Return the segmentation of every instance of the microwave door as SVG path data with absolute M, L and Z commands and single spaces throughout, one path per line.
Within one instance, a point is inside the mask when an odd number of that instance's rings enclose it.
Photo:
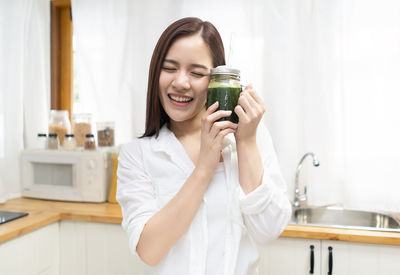
M 70 163 L 65 164 L 61 163 L 38 163 L 32 162 L 33 180 L 33 184 L 36 185 L 64 186 L 68 187 L 73 188 L 73 180 L 74 168 L 75 170 L 74 164 Z
M 32 157 L 26 156 L 24 159 L 27 166 L 24 170 L 25 172 L 23 176 L 23 194 L 24 196 L 48 199 L 76 201 L 81 200 L 81 195 L 77 183 L 77 176 L 79 173 L 78 168 L 79 158 L 73 157 L 65 157 L 47 156 L 38 158 L 33 156 Z

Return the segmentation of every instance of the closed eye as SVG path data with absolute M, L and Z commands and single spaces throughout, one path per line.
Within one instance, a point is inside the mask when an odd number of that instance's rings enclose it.
M 205 76 L 205 74 L 194 72 L 192 72 L 190 73 L 196 77 L 200 77 L 198 78 L 203 77 Z
M 176 70 L 175 68 L 169 67 L 165 67 L 165 66 L 161 68 L 163 70 L 168 72 L 172 72 Z

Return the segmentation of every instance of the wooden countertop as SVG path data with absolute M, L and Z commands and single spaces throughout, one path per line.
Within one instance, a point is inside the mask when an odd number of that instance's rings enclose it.
M 52 201 L 23 198 L 10 199 L 5 203 L 0 205 L 0 210 L 22 212 L 29 212 L 28 216 L 0 225 L 0 243 L 4 242 L 11 239 L 44 226 L 60 220 L 68 220 L 120 224 L 122 220 L 121 210 L 118 204 L 110 203 L 87 203 L 65 202 Z M 289 224 L 281 235 L 283 237 L 304 238 L 311 239 L 334 240 L 369 243 L 395 245 L 400 245 L 400 232 L 388 232 L 368 230 L 342 229 Z
M 0 243 L 36 229 L 60 220 L 71 220 L 93 222 L 121 224 L 122 216 L 120 206 L 114 203 L 88 203 L 66 202 L 42 200 L 25 198 L 17 198 L 9 200 L 5 203 L 0 205 L 0 210 L 22 212 L 29 212 L 28 216 L 2 224 L 0 224 Z

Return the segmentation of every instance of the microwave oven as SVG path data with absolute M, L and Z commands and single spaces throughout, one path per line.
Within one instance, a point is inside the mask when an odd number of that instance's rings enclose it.
M 30 149 L 22 151 L 21 156 L 21 189 L 22 196 L 26 197 L 53 200 L 84 202 L 105 202 L 107 198 L 107 194 L 111 177 L 111 168 L 110 151 L 98 150 L 67 151 Z

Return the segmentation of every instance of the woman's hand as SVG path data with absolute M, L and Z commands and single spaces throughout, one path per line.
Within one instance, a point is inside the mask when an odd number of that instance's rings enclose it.
M 199 158 L 198 165 L 199 168 L 205 169 L 204 171 L 214 174 L 220 160 L 222 147 L 222 143 L 225 136 L 231 133 L 235 133 L 236 129 L 238 125 L 229 121 L 216 121 L 224 117 L 228 117 L 231 115 L 231 111 L 226 111 L 222 110 L 216 111 L 219 103 L 217 101 L 207 109 L 205 114 L 202 118 L 201 138 L 201 142 Z
M 238 127 L 235 133 L 235 138 L 237 143 L 242 142 L 256 142 L 256 134 L 258 125 L 266 109 L 264 104 L 260 97 L 253 88 L 252 85 L 247 85 L 245 90 L 241 92 L 237 105 L 234 110 L 237 115 L 238 115 L 239 119 Z

